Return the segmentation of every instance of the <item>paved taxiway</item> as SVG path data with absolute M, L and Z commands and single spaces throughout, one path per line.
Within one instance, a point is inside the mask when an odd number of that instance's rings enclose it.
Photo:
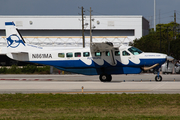
M 180 93 L 180 75 L 163 75 L 163 81 L 161 82 L 155 82 L 154 79 L 155 75 L 153 74 L 142 74 L 140 75 L 114 75 L 112 76 L 113 78 L 112 82 L 107 82 L 103 83 L 99 81 L 99 76 L 95 76 L 73 75 L 0 75 L 0 93 L 64 93 L 71 94 L 82 93 L 82 85 L 83 87 L 83 93 L 103 93 L 101 94 L 108 93 L 119 93 L 117 94 L 126 93 L 168 93 L 172 94 L 176 93 Z

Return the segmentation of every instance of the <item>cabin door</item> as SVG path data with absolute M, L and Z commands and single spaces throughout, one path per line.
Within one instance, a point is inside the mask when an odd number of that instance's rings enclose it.
M 115 57 L 114 50 L 110 50 L 111 63 L 111 65 L 115 66 L 117 63 Z

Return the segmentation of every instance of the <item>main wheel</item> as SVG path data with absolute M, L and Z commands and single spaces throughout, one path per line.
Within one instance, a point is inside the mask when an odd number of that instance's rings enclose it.
M 157 82 L 163 81 L 162 80 L 162 76 L 158 75 L 160 76 L 156 76 L 155 79 Z
M 112 80 L 112 76 L 111 75 L 103 74 L 99 76 L 100 81 L 103 82 L 110 82 Z

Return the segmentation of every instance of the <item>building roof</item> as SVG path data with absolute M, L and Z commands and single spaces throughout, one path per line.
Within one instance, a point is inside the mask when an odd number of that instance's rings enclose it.
M 68 29 L 74 30 L 78 30 L 82 28 L 82 16 L 78 15 L 80 16 L 25 16 L 21 15 L 23 16 L 0 16 L 0 21 L 1 19 L 0 25 L 0 29 L 5 29 L 5 27 L 4 23 L 14 21 L 14 22 L 18 28 L 18 29 L 23 30 L 59 30 L 57 29 L 64 30 L 70 30 Z M 143 16 L 139 15 L 128 16 L 114 15 L 103 16 L 105 15 L 101 16 L 92 16 L 93 22 L 92 20 L 92 25 L 96 27 L 95 29 L 131 29 L 142 28 L 142 21 L 145 20 L 145 22 L 148 22 Z M 87 29 L 89 29 L 89 25 L 90 19 L 89 21 L 89 16 L 85 16 L 84 21 L 86 30 Z

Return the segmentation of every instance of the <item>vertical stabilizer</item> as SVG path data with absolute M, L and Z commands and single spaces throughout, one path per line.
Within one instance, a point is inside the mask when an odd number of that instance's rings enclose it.
M 15 22 L 5 22 L 6 33 L 7 47 L 7 52 L 22 52 L 26 51 L 26 45 L 24 40 L 16 27 L 14 23 Z

